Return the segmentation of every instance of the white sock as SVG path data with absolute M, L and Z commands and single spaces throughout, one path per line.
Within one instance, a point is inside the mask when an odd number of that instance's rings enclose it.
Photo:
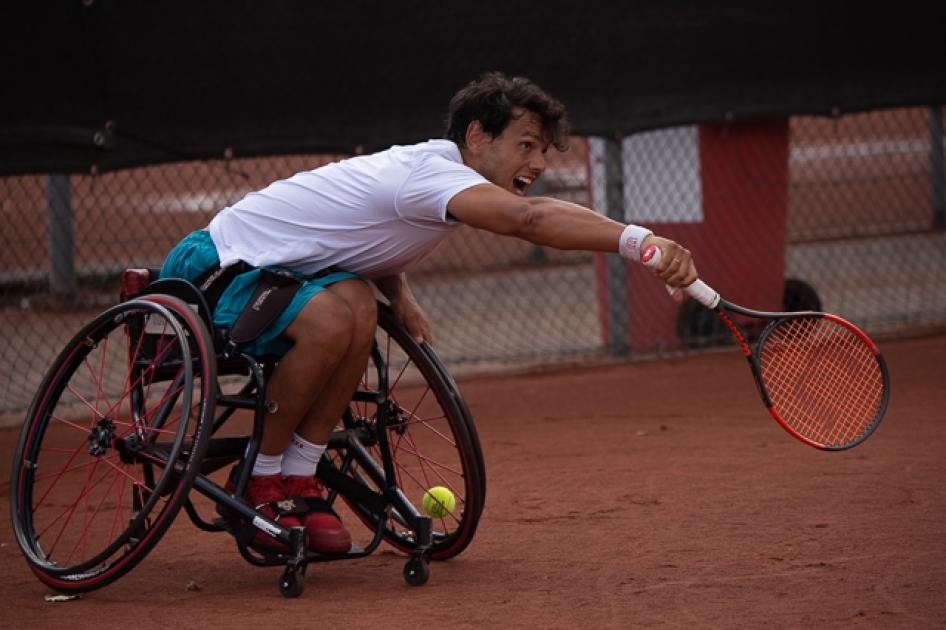
M 325 450 L 326 445 L 317 445 L 307 441 L 293 433 L 283 457 L 281 471 L 283 476 L 314 476 L 320 458 Z
M 284 454 L 274 455 L 267 455 L 260 453 L 257 457 L 251 474 L 254 476 L 268 476 L 280 474 L 284 457 Z

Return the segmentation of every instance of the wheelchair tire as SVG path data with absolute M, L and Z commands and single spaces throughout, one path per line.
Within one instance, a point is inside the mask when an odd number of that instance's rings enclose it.
M 485 506 L 486 492 L 486 468 L 481 445 L 472 415 L 455 381 L 431 346 L 425 343 L 421 347 L 440 372 L 441 377 L 447 386 L 465 422 L 469 435 L 473 453 L 476 455 L 480 486 L 479 495 L 481 508 Z
M 396 320 L 388 306 L 379 304 L 377 341 L 388 379 L 387 400 L 393 402 L 395 415 L 386 427 L 398 489 L 409 504 L 408 509 L 424 515 L 423 496 L 430 487 L 439 486 L 449 487 L 456 499 L 456 507 L 444 517 L 433 518 L 433 539 L 429 554 L 430 559 L 444 560 L 458 555 L 470 544 L 479 522 L 485 500 L 485 482 L 482 451 L 466 406 L 458 390 L 429 346 L 420 346 Z M 376 435 L 363 446 L 373 461 L 359 463 L 357 455 L 344 448 L 330 448 L 329 452 L 336 467 L 377 491 L 382 490 L 384 462 L 380 445 Z M 408 554 L 416 548 L 414 533 L 407 526 L 408 520 L 395 509 L 385 527 L 384 540 Z M 378 404 L 355 400 L 344 422 L 374 431 Z M 378 359 L 372 358 L 362 385 L 362 390 L 373 391 L 378 390 Z M 378 526 L 377 514 L 347 499 L 350 508 L 374 531 Z
M 186 500 L 207 446 L 214 411 L 215 359 L 210 335 L 200 317 L 183 302 L 170 296 L 153 295 L 114 306 L 100 314 L 71 340 L 52 365 L 31 404 L 16 447 L 11 480 L 11 515 L 17 541 L 35 575 L 48 586 L 63 593 L 85 592 L 105 586 L 132 570 L 158 542 Z

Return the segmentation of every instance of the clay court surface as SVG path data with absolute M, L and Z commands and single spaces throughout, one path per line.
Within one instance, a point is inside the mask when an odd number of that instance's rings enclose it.
M 824 453 L 801 444 L 778 427 L 759 402 L 743 357 L 734 350 L 665 361 L 572 369 L 529 376 L 468 380 L 460 383 L 479 427 L 488 469 L 488 498 L 481 527 L 470 548 L 452 561 L 433 564 L 430 582 L 421 588 L 406 585 L 401 574 L 405 558 L 386 547 L 362 560 L 310 565 L 302 597 L 284 600 L 276 585 L 281 569 L 253 567 L 240 558 L 228 535 L 199 532 L 183 513 L 144 563 L 115 584 L 70 602 L 47 603 L 48 590 L 30 572 L 14 540 L 6 507 L 0 513 L 0 562 L 6 573 L 0 604 L 0 625 L 7 628 L 638 628 L 946 628 L 946 433 L 946 335 L 882 343 L 894 383 L 890 408 L 878 431 L 863 445 L 844 453 Z M 0 486 L 8 502 L 9 470 L 17 429 L 0 429 Z

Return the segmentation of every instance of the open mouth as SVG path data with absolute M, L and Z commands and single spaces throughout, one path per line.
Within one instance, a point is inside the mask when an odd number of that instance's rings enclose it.
M 524 196 L 532 185 L 534 179 L 524 176 L 518 176 L 513 179 L 513 185 L 514 191 L 517 195 Z

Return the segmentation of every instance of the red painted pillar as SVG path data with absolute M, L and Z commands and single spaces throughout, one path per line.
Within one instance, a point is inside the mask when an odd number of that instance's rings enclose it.
M 692 252 L 701 277 L 729 300 L 759 310 L 782 310 L 784 280 L 789 128 L 787 119 L 705 126 L 698 127 L 698 160 L 687 162 L 699 169 L 701 216 L 698 220 L 679 221 L 671 214 L 666 222 L 658 216 L 642 223 L 658 234 L 681 243 Z M 629 339 L 634 352 L 649 352 L 681 348 L 681 303 L 670 299 L 661 285 L 647 272 L 632 268 L 628 271 L 628 292 L 630 316 Z M 675 165 L 671 163 L 660 168 L 674 169 Z

